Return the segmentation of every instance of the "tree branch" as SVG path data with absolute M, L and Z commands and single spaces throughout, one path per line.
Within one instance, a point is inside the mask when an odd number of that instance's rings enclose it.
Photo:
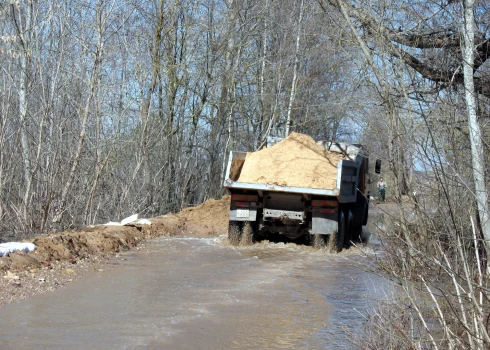
M 437 83 L 444 83 L 448 86 L 453 85 L 460 85 L 464 83 L 463 75 L 459 66 L 454 69 L 437 69 L 420 60 L 406 50 L 400 47 L 400 45 L 411 48 L 418 49 L 456 49 L 458 54 L 462 55 L 459 49 L 460 45 L 460 37 L 458 32 L 452 28 L 447 28 L 436 31 L 432 31 L 423 33 L 411 33 L 397 32 L 386 27 L 373 17 L 361 9 L 355 7 L 343 0 L 327 0 L 329 4 L 342 12 L 342 8 L 347 12 L 349 16 L 357 20 L 362 27 L 366 28 L 367 32 L 385 41 L 387 51 L 390 55 L 399 59 L 422 75 L 424 78 Z M 475 73 L 486 61 L 490 55 L 490 39 L 486 39 L 481 36 L 475 35 L 476 51 L 476 55 L 473 69 Z M 486 77 L 474 76 L 475 86 L 476 91 L 486 96 L 490 97 L 490 80 Z M 318 0 L 321 8 L 326 12 L 324 0 Z M 462 57 L 458 60 L 462 62 Z M 446 4 L 450 5 L 451 1 Z

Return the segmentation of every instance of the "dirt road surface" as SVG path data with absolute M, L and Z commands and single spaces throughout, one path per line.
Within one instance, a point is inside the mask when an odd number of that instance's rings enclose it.
M 370 266 L 369 260 L 357 249 L 352 248 L 339 254 L 326 254 L 308 247 L 291 244 L 262 242 L 250 247 L 231 247 L 223 234 L 206 237 L 180 235 L 154 238 L 140 245 L 139 249 L 119 253 L 106 264 L 111 270 L 94 269 L 82 278 L 52 292 L 34 296 L 20 302 L 8 304 L 0 310 L 0 348 L 5 349 L 33 348 L 38 349 L 294 349 L 344 349 L 355 348 L 347 341 L 352 334 L 359 332 L 365 320 L 362 316 L 378 297 L 384 297 L 385 282 L 376 276 L 365 272 Z M 373 239 L 364 249 L 373 258 L 378 247 Z

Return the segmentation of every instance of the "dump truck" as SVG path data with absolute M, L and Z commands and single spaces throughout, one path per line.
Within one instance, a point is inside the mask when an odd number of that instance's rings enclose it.
M 296 133 L 285 139 L 270 136 L 267 140 L 266 149 L 271 151 L 267 157 L 255 157 L 253 164 L 251 156 L 259 156 L 264 150 L 249 153 L 234 151 L 230 152 L 223 186 L 231 196 L 228 237 L 231 245 L 247 245 L 261 238 L 267 238 L 272 235 L 283 235 L 292 240 L 305 239 L 315 247 L 328 247 L 339 252 L 353 241 L 360 240 L 363 226 L 368 221 L 369 199 L 368 185 L 369 177 L 369 160 L 361 145 L 322 141 L 314 141 L 311 137 Z M 253 177 L 243 178 L 242 174 L 249 162 L 251 170 L 256 172 Z M 289 141 L 288 148 L 279 149 L 280 145 Z M 379 173 L 380 162 L 376 161 L 376 173 Z M 271 171 L 276 171 L 271 177 L 264 176 Z M 329 172 L 321 173 L 322 168 L 330 168 Z M 310 178 L 310 182 L 300 182 L 304 178 Z M 317 179 L 326 181 L 317 183 Z

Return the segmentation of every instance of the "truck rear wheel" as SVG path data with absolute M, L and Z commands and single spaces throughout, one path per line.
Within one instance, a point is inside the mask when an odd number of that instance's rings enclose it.
M 339 217 L 338 226 L 338 230 L 335 236 L 335 248 L 337 253 L 341 252 L 343 248 L 344 244 L 344 241 L 346 233 L 346 220 L 345 216 L 343 212 L 340 212 Z
M 228 235 L 229 243 L 234 246 L 238 246 L 240 244 L 241 236 L 241 223 L 237 221 L 229 221 Z
M 253 231 L 252 222 L 248 221 L 246 221 L 243 226 L 240 243 L 243 246 L 247 246 L 252 244 L 253 240 Z
M 353 233 L 354 227 L 354 217 L 351 211 L 349 210 L 347 214 L 346 220 L 346 224 L 344 234 L 344 244 L 345 246 L 349 246 L 351 241 L 355 239 L 354 232 Z
M 360 194 L 358 194 L 358 199 L 356 205 L 353 210 L 354 217 L 350 229 L 350 235 L 352 241 L 361 241 L 362 229 L 363 225 L 365 225 L 367 221 L 368 209 L 369 209 L 368 202 L 366 198 Z

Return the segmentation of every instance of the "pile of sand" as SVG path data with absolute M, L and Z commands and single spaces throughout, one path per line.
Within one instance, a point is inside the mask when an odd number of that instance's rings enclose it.
M 263 149 L 259 151 L 247 154 L 238 182 L 269 184 L 273 184 L 282 186 L 301 187 L 323 189 L 332 189 L 336 188 L 337 168 L 339 161 L 344 158 L 341 154 L 329 151 L 317 143 L 309 136 L 294 132 L 285 139 L 271 147 Z
M 184 225 L 183 232 L 188 235 L 190 234 L 203 237 L 222 234 L 226 234 L 228 229 L 229 215 L 229 211 L 231 198 L 229 195 L 225 195 L 219 200 L 210 199 L 198 206 L 194 207 L 185 208 L 177 215 L 184 220 Z

